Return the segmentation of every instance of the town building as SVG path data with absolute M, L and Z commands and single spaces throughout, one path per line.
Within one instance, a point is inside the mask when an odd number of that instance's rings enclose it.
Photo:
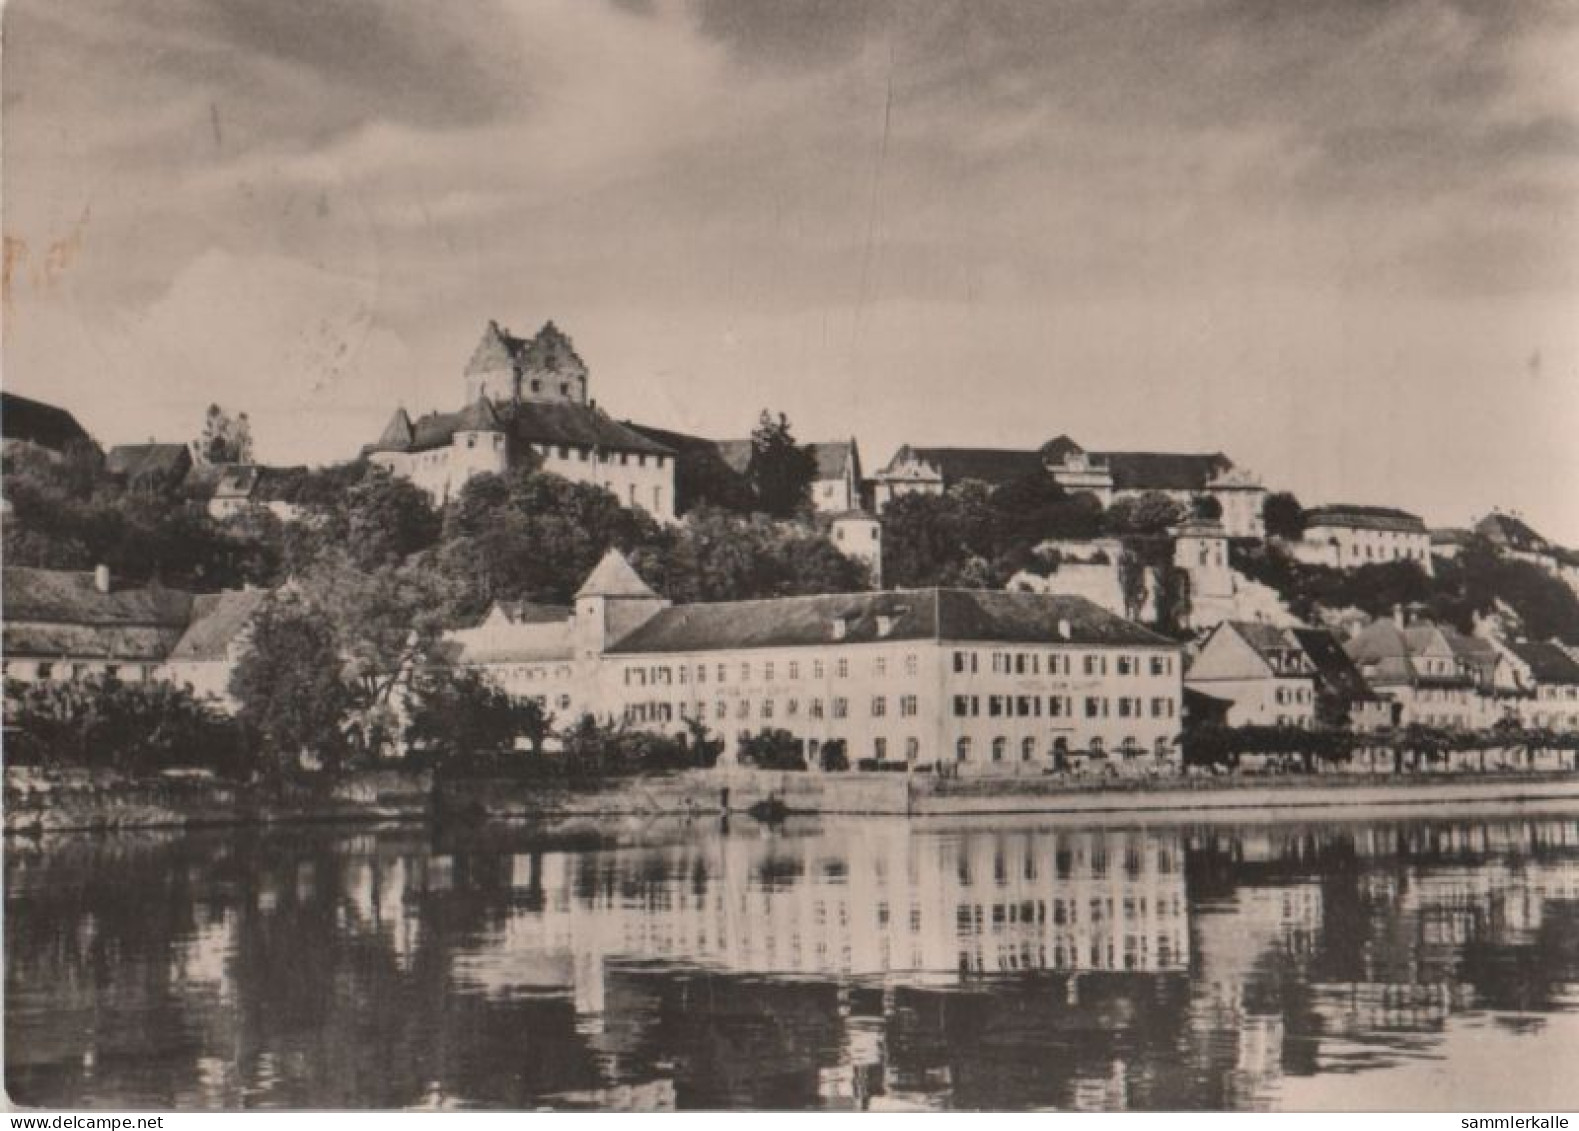
M 1290 547 L 1297 560 L 1342 569 L 1398 561 L 1413 561 L 1428 574 L 1433 572 L 1431 534 L 1420 517 L 1395 508 L 1341 504 L 1314 508 L 1305 513 L 1304 538 Z
M 1179 645 L 1079 598 L 953 589 L 880 592 L 672 606 L 653 592 L 618 553 L 611 550 L 578 593 L 566 623 L 546 614 L 539 627 L 509 624 L 508 611 L 497 607 L 471 635 L 450 635 L 461 646 L 460 659 L 492 673 L 537 672 L 546 696 L 565 696 L 565 723 L 582 714 L 681 735 L 696 723 L 734 743 L 765 729 L 785 729 L 800 741 L 811 764 L 832 743 L 851 759 L 917 766 L 947 761 L 963 773 L 1040 771 L 1077 752 L 1171 757 L 1180 726 L 1181 662 Z
M 269 512 L 281 521 L 291 521 L 300 517 L 301 508 L 279 496 L 288 477 L 301 469 L 286 470 L 251 464 L 226 464 L 216 468 L 213 490 L 207 506 L 208 514 L 216 520 L 223 521 L 263 511 Z
M 116 586 L 106 566 L 86 572 L 8 566 L 4 568 L 0 597 L 4 679 L 27 683 L 76 680 L 99 675 L 137 683 L 159 678 L 161 665 L 190 624 L 193 599 L 189 593 L 157 586 Z
M 0 391 L 0 449 L 8 453 L 16 446 L 28 446 L 58 457 L 76 444 L 92 446 L 93 442 L 86 431 L 68 410 L 9 392 Z
M 1212 499 L 1220 510 L 1220 521 L 1230 537 L 1260 538 L 1264 532 L 1262 509 L 1267 491 L 1261 481 L 1221 453 L 1090 452 L 1062 434 L 1037 450 L 915 447 L 905 444 L 874 478 L 874 504 L 880 509 L 904 494 L 942 494 L 949 486 L 968 479 L 995 486 L 1020 478 L 1046 473 L 1070 494 L 1090 493 L 1106 507 L 1119 500 L 1158 492 L 1191 509 L 1201 500 Z
M 845 556 L 864 563 L 868 567 L 872 588 L 882 588 L 882 567 L 883 533 L 880 520 L 870 513 L 862 510 L 853 510 L 832 516 L 829 526 L 829 537 L 835 547 Z
M 196 596 L 192 599 L 189 621 L 158 671 L 158 676 L 191 691 L 200 698 L 209 699 L 226 711 L 234 710 L 237 705 L 229 690 L 231 675 L 249 645 L 251 625 L 270 595 L 270 590 L 251 588 Z
M 1468 637 L 1447 626 L 1430 623 L 1406 625 L 1396 617 L 1379 619 L 1362 628 L 1344 647 L 1371 689 L 1390 704 L 1390 725 L 1401 726 L 1413 723 L 1452 729 L 1480 729 L 1517 712 L 1511 698 L 1517 691 L 1508 668 L 1488 642 Z
M 1528 726 L 1568 732 L 1579 731 L 1579 661 L 1571 652 L 1555 642 L 1511 642 L 1504 646 L 1511 655 L 1517 680 L 1528 696 L 1520 704 L 1520 719 Z
M 186 444 L 149 442 L 141 444 L 116 445 L 106 455 L 105 470 L 132 490 L 155 491 L 167 489 L 183 483 L 193 466 L 191 451 Z
M 1186 687 L 1231 703 L 1224 721 L 1231 726 L 1254 725 L 1311 727 L 1316 721 L 1316 669 L 1293 630 L 1254 622 L 1223 621 L 1210 632 L 1185 674 Z
M 1517 515 L 1493 511 L 1474 526 L 1474 535 L 1486 540 L 1503 556 L 1535 565 L 1568 584 L 1570 588 L 1579 594 L 1579 554 L 1553 542 L 1538 533 Z
M 675 518 L 675 460 L 673 450 L 612 419 L 587 397 L 588 372 L 568 339 L 549 322 L 533 340 L 515 339 L 491 321 L 464 374 L 468 404 L 458 412 L 426 414 L 413 421 L 403 408 L 396 411 L 377 440 L 364 450 L 369 461 L 415 483 L 442 505 L 474 475 L 505 472 L 530 460 L 544 471 L 611 491 L 623 505 L 644 510 L 662 522 Z

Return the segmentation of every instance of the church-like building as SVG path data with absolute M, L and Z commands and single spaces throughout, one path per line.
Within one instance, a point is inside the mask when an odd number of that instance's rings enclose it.
M 570 480 L 594 484 L 613 492 L 624 505 L 640 508 L 665 523 L 675 518 L 675 453 L 669 447 L 609 417 L 588 396 L 589 372 L 570 339 L 550 321 L 532 338 L 521 340 L 491 320 L 464 373 L 467 404 L 456 412 L 426 414 L 413 420 L 403 408 L 397 410 L 377 440 L 364 450 L 371 462 L 415 483 L 441 504 L 453 497 L 473 475 L 504 472 L 534 456 L 543 470 Z

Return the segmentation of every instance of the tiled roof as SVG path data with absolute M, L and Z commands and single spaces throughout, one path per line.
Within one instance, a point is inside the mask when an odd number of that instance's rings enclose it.
M 972 590 L 933 589 L 840 595 L 829 595 L 677 606 L 662 611 L 613 646 L 613 653 L 657 653 L 867 643 L 883 640 L 921 640 L 1039 644 L 1100 644 L 1143 647 L 1174 647 L 1173 642 L 1110 613 L 1082 597 Z M 835 621 L 844 623 L 843 635 L 835 635 Z
M 737 474 L 745 475 L 749 469 L 755 446 L 749 438 L 718 441 L 716 447 L 720 458 Z
M 821 480 L 842 479 L 851 474 L 859 481 L 860 472 L 858 451 L 854 440 L 838 442 L 818 442 L 806 444 L 805 448 L 813 455 L 817 468 L 816 477 Z
M 891 463 L 901 462 L 907 456 L 938 468 L 946 482 L 953 483 L 969 479 L 996 486 L 1016 479 L 1044 472 L 1041 457 L 1036 451 L 1004 449 L 959 448 L 912 448 L 907 446 L 900 451 Z
M 572 403 L 523 402 L 515 405 L 488 406 L 502 427 L 520 441 L 533 444 L 572 446 L 638 454 L 673 455 L 668 447 L 610 418 L 599 409 Z M 419 418 L 412 427 L 412 439 L 404 445 L 393 443 L 399 413 L 371 450 L 416 452 L 449 446 L 455 434 L 479 422 L 478 415 L 482 410 L 475 404 L 460 412 L 427 414 Z
M 1143 452 L 1106 452 L 1093 454 L 1094 462 L 1106 465 L 1118 490 L 1178 490 L 1201 491 L 1222 472 L 1233 468 L 1232 462 L 1219 452 L 1207 455 Z
M 1310 509 L 1305 512 L 1305 527 L 1333 526 L 1363 529 L 1393 530 L 1421 534 L 1427 533 L 1427 529 L 1421 517 L 1399 509 L 1387 507 L 1335 504 Z
M 1492 513 L 1479 521 L 1475 527 L 1475 532 L 1489 539 L 1493 544 L 1518 551 L 1535 552 L 1550 550 L 1551 544 L 1525 522 L 1515 516 L 1499 513 Z
M 4 646 L 7 655 L 46 655 L 112 656 L 133 659 L 159 659 L 168 653 L 186 627 L 192 604 L 190 593 L 150 586 L 97 591 L 93 572 L 6 567 L 0 577 L 0 604 L 3 608 Z
M 571 606 L 541 604 L 524 600 L 516 601 L 499 601 L 495 604 L 510 622 L 517 625 L 524 624 L 557 623 L 568 620 L 574 611 Z
M 578 600 L 585 597 L 626 597 L 655 598 L 656 594 L 640 577 L 624 556 L 617 549 L 609 549 L 575 595 Z
M 1468 546 L 1473 542 L 1475 536 L 1471 531 L 1461 528 L 1438 528 L 1430 530 L 1430 538 L 1432 546 Z
M 1315 666 L 1319 679 L 1332 691 L 1348 701 L 1370 700 L 1376 697 L 1334 633 L 1327 629 L 1294 628 L 1292 632 L 1307 656 Z
M 268 590 L 257 589 L 196 596 L 192 602 L 191 621 L 169 655 L 172 660 L 208 660 L 225 658 L 229 646 L 251 622 L 268 598 Z
M 412 444 L 414 437 L 414 427 L 404 408 L 398 408 L 373 446 L 375 450 L 388 450 L 399 451 L 404 450 Z
M 88 441 L 88 435 L 71 413 L 59 407 L 7 392 L 0 392 L 0 434 L 6 440 L 26 441 L 57 451 L 66 447 L 71 441 Z
M 181 476 L 191 467 L 190 453 L 184 444 L 146 443 L 111 447 L 106 458 L 106 468 L 111 474 L 122 475 L 134 480 L 153 475 Z
M 1579 661 L 1559 644 L 1548 642 L 1520 642 L 1507 645 L 1508 649 L 1529 667 L 1535 681 L 1542 684 L 1579 685 Z

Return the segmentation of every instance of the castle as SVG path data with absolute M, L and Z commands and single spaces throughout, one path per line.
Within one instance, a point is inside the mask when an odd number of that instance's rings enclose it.
M 531 339 L 519 339 L 490 320 L 464 372 L 466 405 L 456 412 L 426 414 L 413 421 L 403 408 L 397 409 L 377 440 L 364 450 L 369 460 L 420 487 L 442 505 L 474 475 L 505 472 L 532 458 L 545 472 L 611 490 L 624 505 L 642 509 L 664 523 L 675 519 L 675 451 L 611 418 L 588 398 L 589 372 L 570 339 L 550 321 Z

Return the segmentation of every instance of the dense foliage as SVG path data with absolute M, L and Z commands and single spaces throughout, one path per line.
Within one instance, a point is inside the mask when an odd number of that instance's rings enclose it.
M 189 691 L 165 682 L 127 683 L 101 676 L 79 680 L 25 684 L 11 680 L 5 688 L 7 735 L 5 755 L 7 764 L 20 766 L 97 768 L 139 774 L 175 768 L 202 767 L 233 774 L 243 770 L 235 725 Z
M 752 452 L 746 475 L 757 508 L 774 518 L 788 518 L 810 509 L 812 485 L 817 469 L 813 454 L 794 440 L 788 418 L 781 412 L 776 416 L 764 409 L 751 437 Z

